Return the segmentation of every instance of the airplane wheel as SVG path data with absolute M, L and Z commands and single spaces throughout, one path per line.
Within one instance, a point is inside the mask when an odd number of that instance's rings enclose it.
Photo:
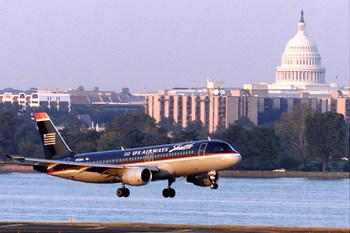
M 218 189 L 218 184 L 216 183 L 212 184 L 210 186 L 211 189 Z
M 130 193 L 130 190 L 126 188 L 124 190 L 124 197 L 129 197 Z
M 126 188 L 119 188 L 116 193 L 118 197 L 128 197 L 130 194 L 130 190 Z
M 173 189 L 171 188 L 167 188 L 163 190 L 163 197 L 168 198 L 168 197 L 172 198 L 175 197 L 176 193 L 177 192 Z
M 162 191 L 163 197 L 168 198 L 169 196 L 169 189 L 163 189 L 163 193 Z
M 169 196 L 170 198 L 174 198 L 176 194 L 176 191 L 173 189 L 169 189 Z
M 117 189 L 117 192 L 116 193 L 118 197 L 123 197 L 124 196 L 124 192 L 122 188 Z

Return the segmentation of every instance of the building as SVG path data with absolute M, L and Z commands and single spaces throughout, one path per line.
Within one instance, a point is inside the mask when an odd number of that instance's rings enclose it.
M 288 41 L 281 59 L 281 65 L 276 68 L 276 82 L 270 88 L 277 87 L 275 88 L 291 89 L 296 88 L 306 90 L 313 88 L 326 88 L 325 81 L 325 68 L 321 64 L 321 57 L 318 51 L 317 46 L 308 36 L 306 32 L 306 25 L 304 19 L 304 15 L 302 10 L 300 20 L 298 24 L 298 30 L 296 35 Z
M 336 83 L 326 84 L 326 68 L 321 65 L 321 57 L 318 51 L 316 44 L 311 40 L 306 32 L 306 25 L 303 10 L 298 25 L 297 34 L 289 40 L 281 57 L 281 65 L 276 67 L 275 83 L 245 84 L 243 89 L 225 89 L 223 84 L 208 80 L 207 88 L 191 89 L 183 89 L 161 90 L 157 93 L 149 94 L 145 96 L 145 111 L 159 122 L 167 118 L 172 119 L 183 127 L 186 127 L 190 121 L 200 121 L 208 128 L 209 132 L 213 132 L 219 127 L 226 127 L 238 120 L 244 118 L 248 118 L 257 125 L 264 123 L 263 116 L 275 110 L 282 112 L 291 112 L 295 105 L 304 104 L 308 105 L 313 109 L 323 112 L 330 111 L 343 114 L 346 121 L 349 122 L 350 116 L 350 96 L 349 87 L 341 87 Z
M 318 109 L 318 98 L 270 97 L 267 93 L 259 92 L 260 95 L 248 90 L 240 89 L 231 89 L 225 90 L 222 85 L 213 85 L 214 81 L 208 81 L 207 87 L 200 89 L 183 89 L 161 90 L 157 93 L 150 94 L 145 97 L 145 107 L 146 113 L 155 118 L 157 123 L 168 118 L 172 119 L 182 127 L 186 127 L 192 121 L 201 121 L 209 132 L 214 132 L 220 127 L 227 127 L 236 121 L 243 118 L 248 118 L 257 125 L 263 123 L 261 120 L 261 114 L 277 109 L 283 112 L 291 112 L 294 106 L 305 103 L 315 110 Z
M 31 93 L 19 92 L 21 93 L 15 94 L 10 92 L 6 92 L 0 95 L 0 103 L 4 103 L 17 104 L 23 108 L 30 107 L 35 108 L 44 107 L 42 108 L 56 109 L 60 111 L 71 111 L 71 105 L 70 94 L 53 91 L 43 90 L 38 90 L 37 92 Z
M 269 96 L 303 97 L 330 98 L 334 92 L 340 91 L 345 95 L 349 95 L 349 87 L 342 87 L 335 83 L 326 84 L 326 68 L 321 65 L 321 56 L 318 51 L 316 43 L 311 40 L 306 32 L 306 25 L 303 11 L 301 11 L 301 17 L 297 25 L 297 33 L 288 42 L 285 47 L 285 50 L 281 58 L 281 65 L 276 67 L 275 83 L 244 84 L 244 89 L 255 90 L 267 90 Z
M 345 96 L 340 92 L 336 93 L 333 93 L 332 97 L 328 98 L 319 98 L 318 101 L 318 108 L 317 110 L 321 112 L 326 112 L 330 111 L 331 112 L 335 112 L 343 115 L 346 122 L 350 123 L 350 96 Z
M 90 91 L 80 90 L 68 90 L 67 93 L 70 94 L 71 101 L 73 108 L 78 109 L 86 108 L 88 106 L 92 106 L 97 109 L 104 110 L 112 111 L 117 114 L 121 114 L 131 112 L 144 111 L 144 96 L 135 96 L 129 93 L 129 88 L 123 88 L 121 94 L 114 91 L 104 91 L 100 90 L 96 86 L 95 89 Z
M 76 109 L 83 109 L 93 105 L 96 109 L 113 111 L 118 114 L 139 111 L 143 111 L 144 97 L 133 96 L 129 92 L 127 88 L 124 88 L 122 93 L 117 93 L 113 91 L 103 91 L 95 90 L 91 91 L 77 90 L 35 90 L 23 92 L 24 91 L 5 92 L 0 95 L 0 103 L 17 104 L 23 108 L 32 107 L 30 108 L 56 109 L 60 111 L 71 111 L 72 107 Z
M 145 98 L 145 111 L 159 122 L 167 118 L 173 119 L 177 123 L 183 127 L 187 127 L 188 123 L 194 121 L 201 121 L 210 131 L 215 131 L 217 127 L 221 125 L 225 127 L 234 121 L 231 114 L 227 115 L 227 105 L 234 105 L 229 101 L 233 101 L 233 99 L 228 99 L 226 95 L 219 94 L 218 89 L 206 88 L 202 89 L 183 89 L 161 90 L 157 93 L 148 95 Z M 218 93 L 214 92 L 215 89 Z

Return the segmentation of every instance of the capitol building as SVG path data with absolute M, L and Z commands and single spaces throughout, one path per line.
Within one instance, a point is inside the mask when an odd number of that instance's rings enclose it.
M 330 97 L 335 92 L 344 94 L 348 94 L 349 90 L 339 86 L 336 83 L 326 84 L 326 69 L 322 66 L 321 59 L 317 46 L 309 37 L 306 31 L 306 25 L 303 11 L 301 11 L 301 17 L 298 23 L 297 28 L 298 30 L 296 35 L 288 41 L 281 59 L 281 65 L 276 67 L 276 72 L 275 83 L 244 84 L 244 89 L 253 90 L 267 90 L 269 96 L 283 96 L 298 97 L 306 96 L 323 98 Z

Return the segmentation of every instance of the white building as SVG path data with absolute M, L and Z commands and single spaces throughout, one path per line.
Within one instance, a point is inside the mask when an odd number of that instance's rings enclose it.
M 297 27 L 298 30 L 296 35 L 289 40 L 285 48 L 285 50 L 281 58 L 281 65 L 276 67 L 276 72 L 275 83 L 244 84 L 244 89 L 253 90 L 268 90 L 268 95 L 272 97 L 274 96 L 293 97 L 301 97 L 305 98 L 309 97 L 326 98 L 331 97 L 332 93 L 340 91 L 346 95 L 349 93 L 349 88 L 343 88 L 334 83 L 328 84 L 326 82 L 325 67 L 322 66 L 321 61 L 321 57 L 318 51 L 316 44 L 311 40 L 306 32 L 306 24 L 304 20 L 304 14 L 301 10 L 301 17 Z
M 33 107 L 41 107 L 60 110 L 69 111 L 71 110 L 71 104 L 70 95 L 66 93 L 56 92 L 44 90 L 38 90 L 38 93 L 35 93 L 31 94 L 31 101 L 30 106 Z
M 28 106 L 33 108 L 37 108 L 41 107 L 45 108 L 54 109 L 65 111 L 71 111 L 71 104 L 70 95 L 66 93 L 57 92 L 44 90 L 37 90 L 39 91 L 29 94 L 23 93 L 15 94 L 8 92 L 3 93 L 5 94 L 0 94 L 0 103 L 7 103 L 14 104 L 16 103 L 24 108 Z

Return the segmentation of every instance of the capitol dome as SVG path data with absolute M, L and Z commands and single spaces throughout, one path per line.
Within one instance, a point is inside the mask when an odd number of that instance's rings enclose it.
M 316 45 L 308 36 L 305 30 L 306 25 L 304 21 L 304 15 L 302 10 L 300 20 L 298 24 L 298 31 L 296 35 L 288 41 L 284 52 L 282 56 L 281 66 L 278 66 L 276 72 L 276 84 L 285 85 L 292 85 L 296 87 L 304 87 L 308 85 L 319 85 L 325 83 L 325 68 L 321 66 L 321 57 L 319 53 Z
M 298 30 L 298 34 L 297 34 L 291 39 L 290 39 L 285 48 L 285 51 L 283 55 L 289 55 L 295 53 L 305 52 L 310 54 L 311 53 L 319 56 L 317 48 L 317 45 L 309 38 L 305 32 L 305 28 L 304 30 Z M 300 24 L 299 24 L 300 26 L 302 25 Z

